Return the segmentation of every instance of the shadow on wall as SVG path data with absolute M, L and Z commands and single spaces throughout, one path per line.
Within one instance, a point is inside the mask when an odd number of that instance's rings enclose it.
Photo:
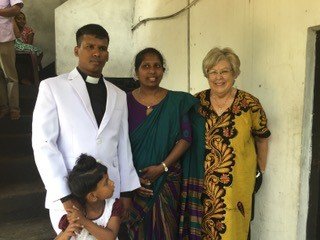
M 51 63 L 45 67 L 39 72 L 39 76 L 40 80 L 42 80 L 48 78 L 57 76 L 55 66 L 55 62 L 53 62 Z

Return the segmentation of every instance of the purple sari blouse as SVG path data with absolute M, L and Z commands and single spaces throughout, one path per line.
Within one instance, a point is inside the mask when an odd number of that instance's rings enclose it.
M 143 105 L 136 100 L 132 94 L 132 92 L 128 93 L 127 94 L 128 114 L 129 130 L 129 132 L 131 132 L 139 126 L 147 117 L 146 113 L 147 107 Z M 185 115 L 184 115 L 181 121 L 181 139 L 183 139 L 190 143 L 192 142 L 192 128 L 189 116 L 187 114 Z M 157 105 L 154 105 L 153 108 L 157 108 Z

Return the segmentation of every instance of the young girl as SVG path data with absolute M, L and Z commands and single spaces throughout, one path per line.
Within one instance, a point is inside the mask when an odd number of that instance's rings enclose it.
M 68 176 L 68 184 L 72 194 L 79 202 L 82 206 L 82 210 L 75 207 L 67 210 L 68 214 L 63 216 L 59 224 L 59 228 L 63 231 L 57 236 L 56 240 L 83 239 L 89 240 L 102 239 L 117 239 L 119 229 L 121 220 L 120 219 L 122 208 L 120 200 L 111 198 L 114 191 L 114 182 L 108 178 L 107 167 L 99 163 L 92 157 L 85 154 L 82 154 L 78 159 L 76 164 Z

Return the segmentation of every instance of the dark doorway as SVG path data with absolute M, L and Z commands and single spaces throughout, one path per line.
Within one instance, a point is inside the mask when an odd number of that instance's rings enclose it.
M 307 226 L 307 240 L 316 240 L 320 239 L 320 30 L 316 34 L 316 39 L 315 74 L 314 95 L 313 110 L 312 133 L 312 157 L 310 181 L 309 194 L 309 206 Z

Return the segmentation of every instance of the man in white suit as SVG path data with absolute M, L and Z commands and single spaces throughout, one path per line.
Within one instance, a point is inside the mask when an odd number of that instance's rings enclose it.
M 32 132 L 32 139 L 35 161 L 47 191 L 46 206 L 49 210 L 51 222 L 56 232 L 60 232 L 58 224 L 66 209 L 70 208 L 74 205 L 79 206 L 75 199 L 70 194 L 66 179 L 67 174 L 73 167 L 78 156 L 83 152 L 93 156 L 108 167 L 108 175 L 115 183 L 114 198 L 120 197 L 124 204 L 125 208 L 129 206 L 131 200 L 126 193 L 140 187 L 139 178 L 133 165 L 131 149 L 128 135 L 128 131 L 126 94 L 121 90 L 103 78 L 102 73 L 103 68 L 108 59 L 108 51 L 109 37 L 107 31 L 99 25 L 89 24 L 80 28 L 76 34 L 77 45 L 74 50 L 74 54 L 79 59 L 77 68 L 69 73 L 45 80 L 40 83 L 38 96 L 33 115 Z

